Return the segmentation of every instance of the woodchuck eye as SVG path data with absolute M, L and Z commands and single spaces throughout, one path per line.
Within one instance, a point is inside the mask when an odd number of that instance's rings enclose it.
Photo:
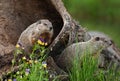
M 53 28 L 54 27 L 50 27 L 50 32 Z
M 95 40 L 98 41 L 100 40 L 100 37 L 96 37 Z
M 45 24 L 44 22 L 43 25 L 47 26 L 46 22 Z

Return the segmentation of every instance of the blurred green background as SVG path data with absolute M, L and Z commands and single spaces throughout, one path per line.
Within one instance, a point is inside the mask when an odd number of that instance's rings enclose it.
M 81 25 L 89 30 L 94 30 L 101 31 L 110 36 L 120 48 L 120 26 L 119 28 L 120 24 L 120 0 L 63 0 L 64 3 L 68 11 L 74 19 L 75 19 L 80 22 L 80 26 Z

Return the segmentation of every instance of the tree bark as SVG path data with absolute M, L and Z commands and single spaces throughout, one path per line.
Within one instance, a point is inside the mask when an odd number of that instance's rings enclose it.
M 6 72 L 10 69 L 11 63 L 11 62 L 13 58 L 14 57 L 13 52 L 15 48 L 15 46 L 19 37 L 22 32 L 23 31 L 31 24 L 35 22 L 40 19 L 48 19 L 52 22 L 54 30 L 54 34 L 52 42 L 50 46 L 48 47 L 51 49 L 48 53 L 53 56 L 55 56 L 61 52 L 66 46 L 68 44 L 71 31 L 75 30 L 76 27 L 81 28 L 78 24 L 75 23 L 67 11 L 62 2 L 62 0 L 28 0 L 30 1 L 24 0 L 0 0 L 0 76 L 5 72 Z M 62 50 L 58 50 L 62 48 Z

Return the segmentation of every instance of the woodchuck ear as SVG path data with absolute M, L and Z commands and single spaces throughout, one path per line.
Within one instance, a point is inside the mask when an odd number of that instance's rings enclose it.
M 100 37 L 96 37 L 95 40 L 98 41 L 100 40 Z
M 41 24 L 41 20 L 39 20 L 38 19 L 37 24 Z
M 111 40 L 110 39 L 111 45 L 115 43 L 113 42 L 115 41 Z

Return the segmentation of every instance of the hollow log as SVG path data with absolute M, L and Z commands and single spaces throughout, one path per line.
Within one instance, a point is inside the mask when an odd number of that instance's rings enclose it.
M 47 52 L 53 57 L 56 56 L 58 54 L 60 54 L 64 48 L 68 45 L 72 44 L 75 41 L 76 33 L 78 29 L 84 31 L 72 18 L 67 11 L 62 2 L 62 0 L 28 0 L 30 1 L 24 0 L 0 0 L 0 76 L 4 73 L 8 72 L 10 68 L 11 64 L 11 62 L 14 56 L 13 53 L 16 44 L 21 33 L 30 25 L 40 19 L 47 19 L 51 21 L 53 25 L 54 30 L 54 34 L 52 42 L 48 48 L 51 50 Z M 74 35 L 74 37 L 71 36 Z

